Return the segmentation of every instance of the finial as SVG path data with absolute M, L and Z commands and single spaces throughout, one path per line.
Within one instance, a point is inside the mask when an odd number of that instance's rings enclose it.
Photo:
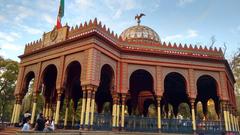
M 136 19 L 139 26 L 141 22 L 141 20 L 140 20 L 142 16 L 146 16 L 145 15 L 144 13 L 140 13 L 140 14 L 135 16 L 135 21 Z

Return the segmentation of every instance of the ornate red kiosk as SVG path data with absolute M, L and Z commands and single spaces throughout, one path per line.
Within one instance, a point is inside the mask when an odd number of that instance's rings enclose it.
M 55 29 L 49 33 L 44 33 L 42 39 L 27 44 L 23 55 L 19 56 L 21 60 L 19 67 L 19 72 L 17 84 L 15 92 L 16 102 L 14 106 L 12 118 L 12 123 L 18 123 L 21 112 L 22 99 L 28 90 L 29 83 L 34 77 L 34 93 L 31 124 L 35 121 L 39 95 L 44 96 L 44 105 L 42 111 L 45 117 L 53 117 L 59 128 L 73 126 L 86 129 L 91 128 L 97 130 L 104 130 L 121 129 L 127 131 L 142 131 L 183 132 L 206 132 L 239 131 L 239 126 L 237 122 L 236 109 L 236 102 L 234 92 L 234 85 L 235 81 L 231 70 L 227 61 L 224 57 L 222 50 L 215 48 L 209 48 L 201 46 L 171 43 L 166 43 L 161 41 L 157 33 L 152 29 L 139 23 L 136 25 L 124 30 L 120 36 L 111 31 L 104 25 L 96 19 L 84 23 L 74 27 L 65 26 L 60 29 Z M 217 117 L 214 119 L 210 117 L 211 113 L 209 106 L 212 104 Z M 181 111 L 188 110 L 189 115 L 182 119 Z M 202 113 L 202 117 L 198 117 L 198 113 Z M 180 105 L 185 102 L 182 110 Z M 71 106 L 72 111 L 69 110 Z

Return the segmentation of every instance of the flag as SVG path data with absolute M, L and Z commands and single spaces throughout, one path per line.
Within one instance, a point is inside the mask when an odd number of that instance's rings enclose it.
M 56 24 L 57 29 L 61 28 L 62 27 L 61 23 L 61 19 L 64 15 L 64 0 L 60 0 L 59 13 L 58 11 L 57 22 L 57 26 Z

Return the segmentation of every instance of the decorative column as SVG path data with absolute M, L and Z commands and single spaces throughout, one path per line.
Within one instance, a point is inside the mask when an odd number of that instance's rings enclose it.
M 15 100 L 15 103 L 13 109 L 11 120 L 11 124 L 13 124 L 14 123 L 14 119 L 16 110 L 16 106 L 17 104 Z
M 31 122 L 29 122 L 33 125 L 35 117 L 36 112 L 37 100 L 37 96 L 38 96 L 35 92 L 33 95 L 33 105 L 31 118 Z
M 221 102 L 223 109 L 223 115 L 225 128 L 225 130 L 227 133 L 229 129 L 228 128 L 227 115 L 226 109 L 226 105 L 225 101 L 221 101 Z
M 230 123 L 231 127 L 231 131 L 234 131 L 233 121 L 232 112 L 232 106 L 230 106 L 229 111 Z
M 57 96 L 57 101 L 56 110 L 55 117 L 54 122 L 55 120 L 55 125 L 57 125 L 59 120 L 59 115 L 60 107 L 61 93 L 58 93 Z
M 64 128 L 68 127 L 67 126 L 68 115 L 69 105 L 69 99 L 70 98 L 66 97 L 66 107 L 64 121 Z
M 237 126 L 236 119 L 235 114 L 236 116 L 236 112 L 237 111 L 233 110 L 233 118 L 234 128 L 235 130 L 233 131 L 237 131 Z
M 74 107 L 73 106 L 73 110 L 72 114 L 73 112 L 72 117 L 72 127 L 74 127 L 75 121 L 76 111 Z
M 92 92 L 92 96 L 91 99 L 92 97 L 91 102 L 91 106 L 90 115 L 91 113 L 90 120 L 90 128 L 94 127 L 93 126 L 94 117 L 95 109 L 94 111 L 95 105 L 95 92 L 97 89 L 98 88 L 94 88 Z
M 84 116 L 86 108 L 86 91 L 87 90 L 83 89 L 83 93 L 82 104 L 81 113 L 80 124 L 80 128 L 81 130 L 84 126 L 84 121 L 85 117 L 84 119 L 85 114 Z
M 158 131 L 161 132 L 161 105 L 160 104 L 161 98 L 159 95 L 157 98 L 157 123 Z
M 196 131 L 196 125 L 195 112 L 195 106 L 194 108 L 195 99 L 190 99 L 191 105 L 191 109 L 192 119 L 192 123 L 194 134 Z
M 238 132 L 240 132 L 239 121 L 239 116 L 236 116 L 237 126 Z
M 18 95 L 17 98 L 16 111 L 14 121 L 15 124 L 19 123 L 19 120 L 21 108 L 22 100 L 22 96 L 20 95 Z
M 90 88 L 91 86 L 88 87 L 87 85 L 87 98 L 86 109 L 85 122 L 85 128 L 88 128 L 89 124 L 89 116 L 90 108 L 91 98 L 92 94 L 91 96 L 92 92 L 92 89 Z
M 118 129 L 119 125 L 119 118 L 120 108 L 119 101 L 119 97 L 117 95 L 117 104 L 116 108 L 117 106 L 116 112 L 117 110 L 116 117 L 116 126 Z
M 113 106 L 112 110 L 113 108 L 112 113 L 112 127 L 115 128 L 116 128 L 116 120 L 117 116 L 116 118 L 117 110 L 117 96 L 116 92 L 113 96 Z
M 226 107 L 227 120 L 228 130 L 229 131 L 231 131 L 231 126 L 230 117 L 229 108 L 229 104 L 227 102 Z
M 125 103 L 126 95 L 122 93 L 122 104 L 121 117 L 121 128 L 123 131 L 124 127 L 125 113 Z

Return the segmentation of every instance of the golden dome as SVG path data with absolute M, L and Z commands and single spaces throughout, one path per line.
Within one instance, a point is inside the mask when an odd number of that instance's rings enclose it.
M 130 27 L 131 28 L 128 28 L 121 33 L 121 36 L 124 41 L 131 41 L 144 42 L 148 42 L 153 43 L 151 42 L 157 43 L 161 42 L 159 37 L 157 33 L 152 29 L 146 26 L 145 26 L 138 24 L 138 25 Z

